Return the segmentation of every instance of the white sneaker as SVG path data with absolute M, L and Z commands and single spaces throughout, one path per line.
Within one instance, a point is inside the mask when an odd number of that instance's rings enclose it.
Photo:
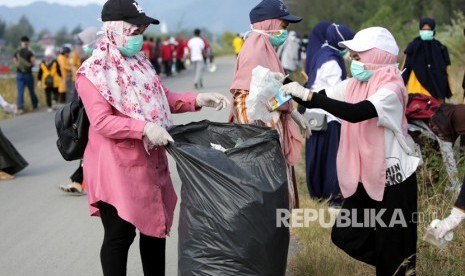
M 49 113 L 53 112 L 53 109 L 52 108 L 48 108 L 47 111 Z

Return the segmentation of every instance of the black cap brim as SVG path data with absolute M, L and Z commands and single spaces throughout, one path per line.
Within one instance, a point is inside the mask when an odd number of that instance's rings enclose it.
M 122 20 L 135 25 L 148 25 L 152 24 L 157 25 L 160 23 L 159 20 L 149 17 L 144 14 L 144 15 L 139 16 L 136 18 Z
M 301 21 L 302 19 L 302 18 L 297 16 L 291 15 L 290 14 L 285 16 L 279 17 L 279 19 L 284 20 L 291 23 L 297 23 Z

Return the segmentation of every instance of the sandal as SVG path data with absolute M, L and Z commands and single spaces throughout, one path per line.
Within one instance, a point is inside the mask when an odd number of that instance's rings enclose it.
M 77 195 L 81 195 L 85 194 L 84 190 L 81 184 L 76 182 L 72 182 L 72 183 L 66 185 L 62 185 L 58 188 L 64 192 Z
M 0 180 L 9 180 L 14 179 L 14 176 L 7 173 L 3 171 L 0 171 Z

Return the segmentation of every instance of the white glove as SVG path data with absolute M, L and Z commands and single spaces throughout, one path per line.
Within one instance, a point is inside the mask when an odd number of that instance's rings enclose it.
M 217 111 L 222 109 L 226 107 L 230 102 L 224 95 L 217 93 L 200 93 L 197 95 L 196 102 L 196 106 L 199 107 L 209 107 L 216 108 Z
M 286 95 L 291 95 L 295 97 L 301 98 L 302 100 L 307 101 L 310 93 L 310 90 L 300 85 L 300 84 L 296 82 L 293 82 L 286 84 L 281 87 L 280 90 L 281 91 Z
M 37 88 L 41 89 L 41 81 L 37 81 Z
M 284 81 L 285 77 L 282 73 L 278 72 L 276 72 L 270 71 L 269 74 L 270 77 L 279 81 L 282 82 Z
M 159 146 L 168 144 L 168 142 L 174 142 L 173 138 L 172 138 L 166 130 L 166 129 L 154 123 L 147 123 L 144 128 L 143 133 L 149 140 L 154 146 Z
M 310 138 L 312 134 L 310 125 L 303 115 L 298 112 L 297 109 L 295 109 L 291 112 L 291 116 L 292 118 L 297 124 L 300 128 L 302 136 L 306 139 Z
M 442 238 L 449 232 L 456 228 L 465 218 L 465 212 L 461 211 L 456 208 L 452 208 L 451 213 L 449 216 L 442 220 L 438 227 L 434 230 L 434 235 L 436 239 L 438 239 Z

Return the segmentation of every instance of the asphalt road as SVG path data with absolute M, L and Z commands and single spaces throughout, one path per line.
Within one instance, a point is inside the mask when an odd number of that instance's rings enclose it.
M 103 235 L 103 229 L 99 218 L 89 216 L 89 211 L 86 197 L 67 195 L 59 190 L 58 185 L 69 183 L 69 177 L 78 166 L 78 161 L 68 162 L 63 160 L 55 145 L 56 135 L 54 124 L 54 113 L 47 113 L 43 107 L 41 111 L 29 113 L 0 122 L 1 129 L 27 161 L 31 164 L 18 174 L 14 180 L 0 182 L 0 276 L 24 276 L 33 275 L 62 276 L 101 275 L 99 253 Z M 206 72 L 204 76 L 204 88 L 198 92 L 219 92 L 229 96 L 229 86 L 231 82 L 235 58 L 231 57 L 216 58 L 217 71 L 213 73 Z M 225 122 L 228 114 L 228 109 L 217 112 L 213 109 L 204 108 L 201 112 L 174 115 L 175 125 L 206 119 L 213 121 Z M 166 275 L 177 275 L 177 217 L 179 205 L 176 209 L 175 224 L 172 228 L 171 236 L 167 240 Z M 192 67 L 179 75 L 169 78 L 163 77 L 163 83 L 173 92 L 191 91 L 194 89 Z M 138 236 L 129 250 L 128 275 L 143 275 L 138 248 Z M 170 157 L 170 169 L 175 188 L 179 192 L 181 184 L 174 162 Z M 29 99 L 26 93 L 27 104 Z

